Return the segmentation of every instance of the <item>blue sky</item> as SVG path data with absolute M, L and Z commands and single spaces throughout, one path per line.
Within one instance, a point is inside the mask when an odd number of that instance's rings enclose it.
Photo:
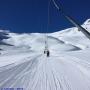
M 0 28 L 9 29 L 13 32 L 19 32 L 17 33 L 27 32 L 25 33 L 30 32 L 46 32 L 47 28 L 48 16 L 47 18 L 48 14 L 48 7 L 47 9 L 48 5 L 48 0 L 0 0 Z M 90 0 L 57 0 L 59 1 L 63 4 L 64 8 L 68 14 L 72 16 L 74 18 L 81 24 L 87 19 L 90 18 Z M 49 28 L 48 32 L 53 32 L 57 31 L 70 27 L 74 26 L 66 20 L 57 10 L 54 6 L 52 2 L 50 4 L 50 19 Z

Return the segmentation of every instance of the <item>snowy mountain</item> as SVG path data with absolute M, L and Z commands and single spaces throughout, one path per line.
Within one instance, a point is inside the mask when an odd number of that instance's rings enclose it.
M 45 57 L 47 56 L 43 53 L 45 46 L 45 34 L 43 33 L 25 33 L 21 34 L 0 30 L 0 76 L 0 88 L 22 88 L 25 90 L 90 90 L 90 40 L 80 31 L 75 27 L 73 27 L 67 29 L 52 33 L 48 33 L 48 45 L 50 52 L 50 57 Z M 90 19 L 87 19 L 82 26 L 89 32 L 90 32 Z

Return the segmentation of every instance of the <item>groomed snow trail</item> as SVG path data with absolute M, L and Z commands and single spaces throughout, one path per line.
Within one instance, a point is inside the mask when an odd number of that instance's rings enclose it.
M 27 61 L 18 63 L 19 64 L 14 63 L 11 65 L 5 66 L 0 68 L 0 88 L 11 87 L 20 87 L 25 89 L 23 90 L 90 90 L 90 67 L 86 61 L 86 63 L 79 59 L 71 56 L 66 55 L 64 56 L 63 54 L 59 55 L 53 55 L 53 54 L 49 57 L 48 58 L 43 54 L 38 54 L 40 55 L 35 55 L 36 57 L 31 58 L 31 55 L 30 57 L 26 57 L 26 60 Z

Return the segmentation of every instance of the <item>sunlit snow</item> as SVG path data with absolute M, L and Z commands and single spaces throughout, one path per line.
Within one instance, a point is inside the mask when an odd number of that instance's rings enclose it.
M 48 34 L 48 45 L 50 52 L 50 57 L 45 57 L 47 56 L 43 53 L 45 46 L 45 34 L 39 33 L 27 33 L 21 34 L 13 33 L 6 31 L 0 30 L 0 76 L 0 88 L 22 88 L 25 90 L 90 90 L 90 40 L 84 36 L 82 32 L 78 31 L 79 30 L 75 27 L 71 28 L 68 28 L 68 29 Z M 87 29 L 88 32 L 90 32 L 90 19 L 88 19 L 82 26 Z

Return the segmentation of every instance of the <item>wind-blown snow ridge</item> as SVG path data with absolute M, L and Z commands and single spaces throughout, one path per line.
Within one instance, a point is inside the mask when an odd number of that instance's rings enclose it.
M 83 23 L 86 25 L 90 25 L 90 19 L 88 19 Z
M 0 88 L 22 88 L 25 90 L 90 90 L 90 41 L 75 27 L 68 29 L 48 34 L 48 44 L 50 52 L 50 57 L 47 58 L 43 53 L 45 41 L 45 35 L 43 34 L 37 33 L 19 34 L 15 33 L 7 32 L 8 33 L 3 35 L 6 37 L 8 35 L 9 38 L 5 38 L 3 37 L 0 41 L 4 43 L 0 44 Z M 82 26 L 88 30 L 90 33 L 90 29 L 89 18 Z M 1 29 L 0 33 L 4 32 Z

